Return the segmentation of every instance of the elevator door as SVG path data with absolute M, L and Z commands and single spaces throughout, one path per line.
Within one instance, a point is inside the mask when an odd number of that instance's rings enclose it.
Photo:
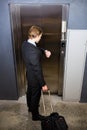
M 46 49 L 51 51 L 52 54 L 50 58 L 48 60 L 44 55 L 42 61 L 44 77 L 48 86 L 51 91 L 51 93 L 57 93 L 58 95 L 62 95 L 63 85 L 64 66 L 64 60 L 65 48 L 64 44 L 66 43 L 61 44 L 61 38 L 62 32 L 61 34 L 62 19 L 63 11 L 62 13 L 63 5 L 56 5 L 38 4 L 33 5 L 31 4 L 10 4 L 11 23 L 12 27 L 12 33 L 13 45 L 14 59 L 17 82 L 17 86 L 19 91 L 19 96 L 21 96 L 25 94 L 26 89 L 27 85 L 26 76 L 26 70 L 25 66 L 23 62 L 21 51 L 21 46 L 23 42 L 24 41 L 28 39 L 28 30 L 32 25 L 36 25 L 40 26 L 43 30 L 43 35 L 41 40 L 39 44 L 39 46 Z
M 52 54 L 50 58 L 48 60 L 44 55 L 42 63 L 43 67 L 43 71 L 46 82 L 48 86 L 51 91 L 51 93 L 58 93 L 59 79 L 59 69 L 60 59 L 59 55 L 60 51 L 61 31 L 62 12 L 62 6 L 60 5 L 37 5 L 33 6 L 27 5 L 28 6 L 25 5 L 21 6 L 21 11 L 20 9 L 21 15 L 22 30 L 22 34 L 23 42 L 26 38 L 27 40 L 27 34 L 28 30 L 31 25 L 38 25 L 43 29 L 43 33 L 44 32 L 41 40 L 39 46 L 46 49 L 51 51 Z
M 42 42 L 43 43 L 43 47 L 46 49 L 50 50 L 52 54 L 50 58 L 51 59 L 44 58 L 43 61 L 43 67 L 45 79 L 49 88 L 50 89 L 52 93 L 58 93 L 59 89 L 60 89 L 59 86 L 59 58 L 60 48 L 61 34 L 62 12 L 62 6 L 60 5 L 44 5 L 46 6 L 42 6 L 41 10 L 42 16 L 41 14 L 42 21 L 42 25 L 44 33 L 44 38 Z

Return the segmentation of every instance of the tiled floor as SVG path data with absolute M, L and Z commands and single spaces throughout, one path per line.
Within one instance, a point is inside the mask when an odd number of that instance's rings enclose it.
M 28 113 L 27 110 L 26 101 L 25 96 L 23 96 L 17 101 L 0 101 L 0 130 L 41 130 L 41 122 L 37 121 L 32 121 L 31 114 L 32 113 Z M 51 100 L 53 105 L 54 111 L 55 111 L 59 113 L 64 116 L 69 126 L 69 130 L 87 130 L 87 105 L 86 103 L 70 102 L 66 102 L 62 101 L 62 99 L 56 95 L 51 95 Z M 45 95 L 45 100 L 47 115 L 49 115 L 51 111 L 49 101 L 48 95 Z M 40 103 L 40 111 L 43 115 L 44 113 L 42 103 L 42 99 Z

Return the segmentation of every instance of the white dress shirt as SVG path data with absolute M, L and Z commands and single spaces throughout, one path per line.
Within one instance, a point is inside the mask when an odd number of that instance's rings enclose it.
M 27 40 L 27 41 L 35 46 L 36 46 L 35 42 L 34 42 L 30 39 Z

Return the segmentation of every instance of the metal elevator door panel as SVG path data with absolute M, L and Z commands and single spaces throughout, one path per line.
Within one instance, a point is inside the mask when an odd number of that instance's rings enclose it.
M 22 33 L 22 41 L 29 39 L 28 38 L 28 32 L 29 28 L 33 25 L 36 25 L 41 26 L 41 16 L 40 9 L 40 5 L 32 5 L 34 6 L 30 5 L 22 5 L 21 4 L 20 9 L 21 15 L 20 13 L 21 17 L 21 21 Z
M 42 5 L 41 8 L 41 24 L 43 29 L 44 35 L 43 33 L 43 38 L 41 42 L 44 48 L 50 50 L 52 54 L 50 58 L 51 59 L 44 58 L 43 61 L 43 70 L 45 79 L 48 86 L 52 93 L 58 93 L 59 85 L 59 58 L 60 48 L 61 32 L 61 28 L 62 12 L 62 6 L 60 5 Z

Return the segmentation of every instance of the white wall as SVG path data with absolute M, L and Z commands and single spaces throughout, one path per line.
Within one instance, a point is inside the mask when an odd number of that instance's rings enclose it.
M 67 41 L 66 48 L 65 65 L 64 82 L 63 96 L 63 100 L 70 101 L 78 101 L 80 100 L 82 85 L 83 79 L 84 69 L 85 63 L 87 42 L 87 30 L 68 30 L 67 33 Z

